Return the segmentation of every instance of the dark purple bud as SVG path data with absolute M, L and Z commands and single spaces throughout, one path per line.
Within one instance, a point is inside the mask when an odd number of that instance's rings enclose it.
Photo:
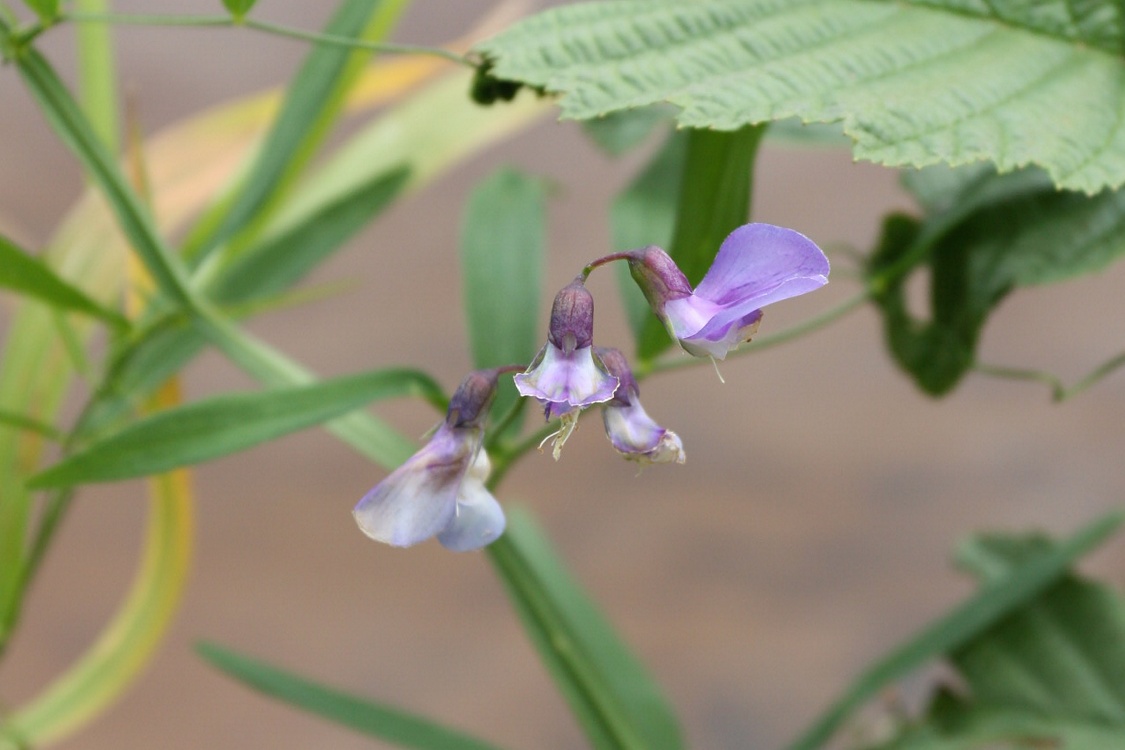
M 631 275 L 642 291 L 654 312 L 661 315 L 665 303 L 671 300 L 683 298 L 692 295 L 692 288 L 686 277 L 667 253 L 656 245 L 651 245 L 631 253 L 628 261 Z
M 639 389 L 630 367 L 623 353 L 619 349 L 608 347 L 596 347 L 595 352 L 604 365 L 609 374 L 617 378 L 619 382 L 618 387 L 614 394 L 614 398 L 610 400 L 609 404 L 615 403 L 622 406 L 631 406 L 631 398 L 639 393 Z
M 590 346 L 592 342 L 594 306 L 593 295 L 584 287 L 583 279 L 579 278 L 559 291 L 553 303 L 548 336 L 548 340 L 557 348 L 568 354 L 576 349 Z
M 464 378 L 451 399 L 446 419 L 448 426 L 456 428 L 481 427 L 495 396 L 500 368 L 473 371 Z

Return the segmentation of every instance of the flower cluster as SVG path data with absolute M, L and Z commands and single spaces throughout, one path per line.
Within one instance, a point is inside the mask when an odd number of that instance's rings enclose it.
M 583 409 L 601 403 L 606 434 L 617 453 L 640 464 L 685 462 L 681 438 L 654 422 L 640 404 L 638 383 L 621 351 L 593 345 L 594 299 L 584 284 L 591 270 L 610 261 L 625 260 L 652 309 L 682 349 L 690 355 L 722 360 L 737 346 L 749 340 L 761 321 L 763 306 L 808 292 L 827 284 L 829 261 L 813 242 L 795 231 L 765 224 L 749 224 L 736 229 L 723 242 L 710 269 L 695 289 L 667 253 L 655 246 L 607 256 L 588 265 L 576 279 L 560 291 L 553 302 L 546 343 L 527 368 L 513 366 L 473 372 L 464 379 L 453 396 L 446 417 L 425 446 L 371 490 L 358 503 L 353 513 L 362 531 L 372 538 L 397 546 L 409 546 L 435 536 L 445 547 L 457 551 L 477 549 L 496 540 L 505 528 L 504 512 L 485 484 L 491 467 L 484 445 L 484 425 L 501 373 L 520 369 L 513 379 L 520 394 L 538 401 L 547 420 L 558 418 L 561 424 L 553 436 L 553 455 L 557 460 Z

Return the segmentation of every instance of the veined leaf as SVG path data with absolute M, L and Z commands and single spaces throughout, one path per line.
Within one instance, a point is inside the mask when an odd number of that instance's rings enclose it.
M 1035 169 L 1000 175 L 971 168 L 963 177 L 938 169 L 933 180 L 916 174 L 909 184 L 920 190 L 920 200 L 935 211 L 922 221 L 896 215 L 886 223 L 880 245 L 871 260 L 867 274 L 876 291 L 875 301 L 883 312 L 888 344 L 896 359 L 926 392 L 939 396 L 950 391 L 973 364 L 980 333 L 994 307 L 1015 287 L 1053 282 L 1101 269 L 1125 252 L 1125 190 L 1104 191 L 1093 197 L 1054 189 L 1046 175 Z M 931 319 L 922 322 L 910 315 L 906 306 L 904 286 L 912 268 L 928 265 L 931 271 Z
M 965 681 L 968 690 L 959 695 L 945 690 L 937 695 L 923 719 L 883 746 L 884 750 L 956 750 L 989 746 L 1056 747 L 1065 750 L 1097 750 L 1125 746 L 1125 599 L 1107 587 L 1070 574 L 996 624 L 950 653 L 951 662 Z M 1055 545 L 1042 536 L 975 538 L 962 558 L 984 582 L 991 582 L 1055 550 Z
M 461 259 L 465 307 L 473 363 L 477 368 L 497 367 L 511 364 L 530 363 L 536 352 L 541 334 L 538 319 L 546 241 L 546 186 L 543 180 L 509 169 L 501 169 L 477 186 L 471 194 L 462 220 L 461 235 Z M 492 410 L 493 415 L 505 414 L 519 397 L 510 379 L 504 378 Z
M 997 3 L 927 0 L 894 3 L 859 0 L 621 0 L 565 6 L 534 16 L 477 46 L 493 63 L 495 75 L 562 93 L 563 116 L 582 119 L 665 100 L 681 107 L 681 126 L 724 129 L 796 116 L 805 121 L 841 121 L 858 157 L 890 165 L 960 164 L 990 159 L 1004 172 L 1032 163 L 1043 166 L 1059 186 L 1091 193 L 1125 184 L 1125 35 L 1121 6 L 1109 0 L 1082 2 Z
M 58 309 L 75 310 L 91 315 L 118 327 L 128 327 L 128 322 L 120 314 L 97 303 L 80 290 L 63 280 L 47 266 L 26 254 L 5 238 L 0 235 L 0 287 L 10 289 L 36 298 Z
M 660 125 L 670 123 L 672 119 L 670 108 L 663 106 L 652 106 L 633 109 L 615 111 L 601 117 L 583 121 L 583 129 L 588 137 L 610 156 L 620 156 L 644 142 Z
M 595 749 L 599 750 L 677 750 L 683 746 L 677 719 L 656 685 L 595 604 L 572 577 L 528 514 L 516 509 L 510 512 L 506 533 L 486 549 L 530 637 Z
M 409 370 L 386 370 L 359 375 L 342 377 L 307 386 L 273 389 L 259 393 L 223 395 L 155 414 L 102 439 L 32 478 L 27 485 L 37 488 L 66 486 L 149 475 L 223 456 L 326 421 L 354 410 L 373 400 L 406 395 L 414 395 L 441 402 L 444 398 L 438 385 L 422 373 Z
M 748 126 L 734 132 L 691 130 L 689 135 L 675 220 L 675 229 L 668 252 L 693 285 L 698 284 L 710 266 L 722 242 L 728 234 L 749 219 L 754 160 L 764 130 L 763 126 Z M 672 342 L 663 325 L 655 316 L 650 316 L 638 340 L 638 357 L 643 360 L 650 360 L 670 346 Z
M 396 708 L 357 697 L 310 681 L 301 677 L 210 643 L 200 643 L 195 650 L 205 659 L 217 668 L 255 690 L 293 706 L 364 734 L 403 747 L 418 750 L 496 750 L 495 746 Z

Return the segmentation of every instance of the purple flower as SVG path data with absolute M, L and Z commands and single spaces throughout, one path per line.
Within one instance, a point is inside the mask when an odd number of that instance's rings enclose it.
M 514 380 L 520 395 L 534 398 L 543 405 L 546 418 L 561 417 L 562 424 L 554 442 L 554 455 L 557 460 L 562 446 L 573 431 L 581 409 L 593 404 L 608 401 L 618 387 L 618 380 L 608 372 L 592 348 L 593 320 L 593 298 L 580 277 L 558 293 L 553 304 L 547 342 L 536 356 L 526 372 L 515 375 Z
M 598 353 L 611 374 L 619 378 L 620 384 L 613 398 L 604 404 L 603 419 L 607 436 L 615 449 L 627 459 L 636 461 L 642 464 L 657 463 L 684 463 L 685 457 L 680 438 L 673 432 L 662 427 L 653 421 L 641 406 L 638 387 L 624 355 L 618 349 L 598 348 Z
M 796 231 L 767 224 L 753 223 L 738 228 L 724 240 L 712 265 L 694 291 L 686 278 L 667 253 L 654 245 L 632 252 L 629 258 L 630 270 L 655 312 L 684 350 L 693 355 L 724 359 L 729 351 L 751 338 L 759 323 L 763 306 L 811 291 L 828 283 L 829 263 L 822 251 L 810 240 Z
M 443 546 L 456 552 L 481 548 L 498 538 L 506 526 L 502 508 L 484 484 L 490 469 L 487 455 L 482 449 L 484 420 L 495 394 L 498 370 L 485 370 L 472 373 L 464 379 L 452 399 L 447 415 L 427 444 L 367 493 L 355 507 L 353 514 L 361 530 L 369 537 L 395 546 L 406 547 L 436 536 Z

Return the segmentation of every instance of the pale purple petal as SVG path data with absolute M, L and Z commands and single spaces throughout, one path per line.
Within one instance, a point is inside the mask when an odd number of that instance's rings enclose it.
M 355 507 L 353 514 L 361 530 L 372 539 L 401 547 L 411 546 L 431 537 L 446 528 L 455 516 L 459 486 L 481 444 L 481 429 L 451 428 L 444 422 L 428 443 L 366 494 Z
M 437 535 L 439 542 L 448 549 L 459 552 L 478 549 L 495 541 L 504 531 L 506 523 L 503 509 L 484 484 L 490 470 L 487 454 L 482 450 L 478 454 L 460 486 L 456 501 L 456 511 L 448 526 Z
M 694 291 L 694 295 L 721 305 L 733 313 L 728 320 L 744 316 L 754 309 L 813 290 L 827 283 L 829 263 L 822 251 L 808 238 L 793 230 L 767 224 L 753 223 L 738 228 L 725 239 L 711 267 Z
M 680 438 L 673 432 L 662 427 L 650 418 L 634 395 L 630 406 L 610 405 L 603 410 L 603 419 L 607 434 L 614 448 L 626 458 L 644 463 L 663 463 L 670 462 L 683 463 L 685 459 Z
M 696 334 L 679 339 L 681 346 L 693 356 L 708 356 L 723 361 L 729 351 L 743 343 L 748 342 L 757 330 L 763 316 L 762 310 L 758 309 L 739 319 L 722 322 L 723 316 L 716 316 Z
M 527 372 L 515 375 L 514 380 L 517 388 L 521 395 L 535 398 L 546 407 L 548 418 L 561 415 L 575 409 L 606 401 L 612 398 L 618 384 L 618 379 L 608 374 L 594 355 L 590 346 L 576 348 L 568 354 L 549 342 L 542 349 Z

